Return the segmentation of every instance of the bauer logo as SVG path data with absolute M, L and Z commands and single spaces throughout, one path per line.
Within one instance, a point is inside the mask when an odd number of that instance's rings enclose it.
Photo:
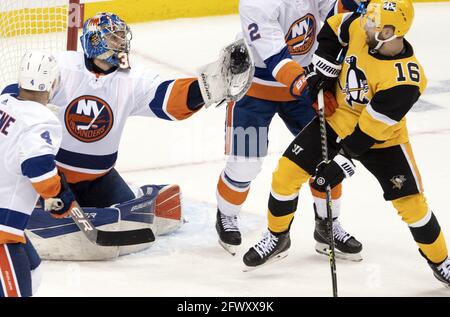
M 286 43 L 288 47 L 289 53 L 292 55 L 303 55 L 309 52 L 314 44 L 316 32 L 316 22 L 314 16 L 311 14 L 307 14 L 307 15 L 294 22 L 291 26 L 285 38 Z
M 108 103 L 101 99 L 93 96 L 81 96 L 72 101 L 67 108 L 65 114 L 65 122 L 66 128 L 71 135 L 78 140 L 89 143 L 101 140 L 109 133 L 113 125 L 113 113 Z

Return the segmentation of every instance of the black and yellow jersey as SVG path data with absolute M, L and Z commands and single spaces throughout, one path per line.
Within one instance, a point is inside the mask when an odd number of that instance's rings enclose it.
M 422 67 L 416 58 L 411 45 L 404 38 L 404 50 L 398 55 L 392 57 L 384 56 L 370 49 L 366 43 L 366 33 L 361 23 L 359 14 L 355 13 L 338 14 L 328 19 L 318 37 L 319 43 L 318 55 L 337 55 L 343 47 L 346 51 L 345 56 L 342 60 L 342 70 L 336 84 L 336 96 L 339 106 L 334 114 L 327 118 L 328 123 L 342 139 L 357 131 L 368 139 L 374 140 L 368 146 L 374 148 L 383 148 L 408 142 L 408 134 L 405 115 L 417 100 L 426 87 L 427 81 Z

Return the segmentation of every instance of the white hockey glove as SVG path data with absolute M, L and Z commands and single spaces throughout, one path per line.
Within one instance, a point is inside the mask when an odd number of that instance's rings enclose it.
M 250 87 L 253 77 L 255 69 L 254 62 L 251 52 L 244 39 L 240 39 L 222 49 L 218 60 L 212 63 L 200 67 L 197 72 L 200 89 L 204 100 L 206 108 L 215 103 L 221 103 L 225 101 L 238 101 L 244 96 Z

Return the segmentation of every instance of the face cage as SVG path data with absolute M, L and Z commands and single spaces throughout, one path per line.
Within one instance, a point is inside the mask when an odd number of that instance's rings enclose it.
M 114 30 L 108 27 L 103 28 L 101 32 L 104 39 L 102 42 L 102 45 L 104 49 L 112 51 L 116 53 L 130 53 L 130 45 L 132 38 L 132 33 L 130 27 L 124 23 L 121 24 L 114 26 Z M 111 47 L 108 42 L 122 43 L 117 47 Z M 121 32 L 125 33 L 123 37 L 118 35 L 117 32 Z

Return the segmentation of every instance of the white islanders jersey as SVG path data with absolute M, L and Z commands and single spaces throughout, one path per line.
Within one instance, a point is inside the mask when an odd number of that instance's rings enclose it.
M 247 95 L 261 99 L 277 101 L 289 101 L 294 99 L 289 90 L 292 81 L 302 70 L 298 66 L 306 67 L 311 63 L 313 55 L 318 45 L 316 38 L 319 31 L 328 14 L 332 12 L 336 13 L 344 10 L 340 0 L 240 0 L 239 11 L 243 34 L 253 53 L 256 69 L 253 84 Z M 292 62 L 296 63 L 296 67 Z
M 119 143 L 128 116 L 146 116 L 159 118 L 167 120 L 179 120 L 187 118 L 194 113 L 187 105 L 189 86 L 196 78 L 163 81 L 157 74 L 145 70 L 141 65 L 132 65 L 131 70 L 118 70 L 106 75 L 101 75 L 90 72 L 85 65 L 85 59 L 83 53 L 77 52 L 63 52 L 56 56 L 61 72 L 61 82 L 51 102 L 59 107 L 59 118 L 63 127 L 63 135 L 61 147 L 56 158 L 58 167 L 66 176 L 69 183 L 74 183 L 93 180 L 103 175 L 112 169 L 117 159 Z
M 55 157 L 61 141 L 61 125 L 57 118 L 47 107 L 35 102 L 18 100 L 15 95 L 5 94 L 0 96 L 0 152 L 3 156 L 0 165 L 0 244 L 21 242 L 25 244 L 24 231 L 40 194 L 46 198 L 57 196 L 60 190 L 60 182 L 55 163 Z

